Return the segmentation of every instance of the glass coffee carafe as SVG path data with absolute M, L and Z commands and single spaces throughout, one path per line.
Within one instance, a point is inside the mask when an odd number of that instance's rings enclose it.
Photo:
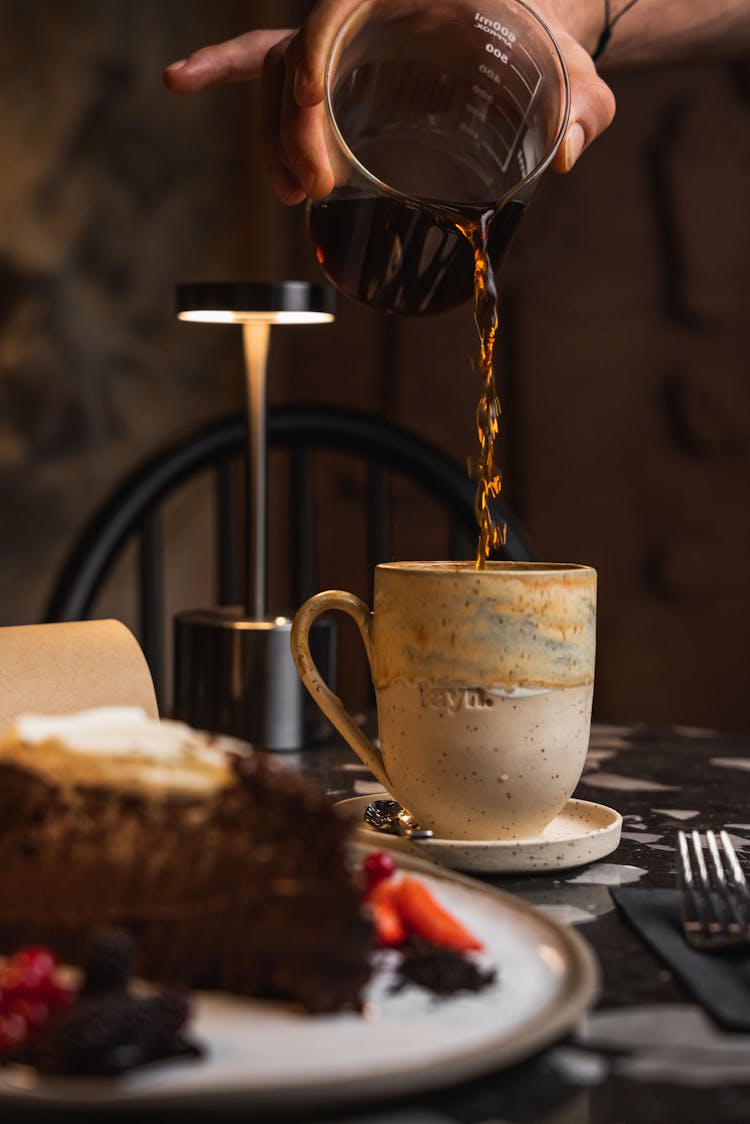
M 569 116 L 569 81 L 561 53 L 546 26 L 521 0 L 480 0 L 481 7 L 463 0 L 366 0 L 341 24 L 326 65 L 325 97 L 329 150 L 336 186 L 325 199 L 308 204 L 308 225 L 318 263 L 328 280 L 344 295 L 385 312 L 418 315 L 449 309 L 469 299 L 473 292 L 474 252 L 464 230 L 481 220 L 487 222 L 489 257 L 496 269 L 537 183 L 559 147 Z

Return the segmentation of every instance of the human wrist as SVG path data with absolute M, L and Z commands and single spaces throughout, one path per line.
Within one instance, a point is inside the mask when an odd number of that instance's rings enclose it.
M 553 32 L 565 32 L 585 49 L 589 54 L 593 54 L 599 43 L 607 23 L 607 5 L 604 0 L 545 0 L 537 5 L 540 15 L 548 21 Z

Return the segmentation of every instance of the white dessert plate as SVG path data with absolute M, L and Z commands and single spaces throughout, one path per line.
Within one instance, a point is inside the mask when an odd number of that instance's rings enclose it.
M 288 1004 L 249 1000 L 222 994 L 197 993 L 192 1035 L 207 1049 L 204 1059 L 160 1062 L 114 1079 L 46 1078 L 23 1066 L 0 1068 L 0 1107 L 58 1110 L 89 1107 L 126 1109 L 239 1108 L 269 1112 L 309 1111 L 436 1089 L 509 1065 L 532 1054 L 574 1028 L 598 995 L 599 965 L 582 937 L 517 898 L 404 854 L 398 866 L 417 872 L 437 897 L 485 942 L 485 950 L 477 955 L 482 967 L 496 969 L 496 981 L 484 990 L 440 999 L 415 986 L 393 993 L 393 963 L 380 964 L 370 985 L 366 1013 L 311 1016 Z M 369 849 L 355 843 L 352 851 L 357 862 Z
M 378 831 L 364 822 L 363 816 L 368 803 L 374 800 L 391 798 L 387 790 L 338 802 L 335 806 L 343 815 L 358 823 L 357 838 L 371 845 L 429 859 L 455 870 L 478 873 L 517 873 L 571 868 L 599 859 L 615 850 L 621 841 L 622 817 L 618 812 L 601 804 L 579 799 L 570 799 L 563 810 L 539 836 L 516 840 L 465 841 L 449 840 L 433 837 L 419 841 Z

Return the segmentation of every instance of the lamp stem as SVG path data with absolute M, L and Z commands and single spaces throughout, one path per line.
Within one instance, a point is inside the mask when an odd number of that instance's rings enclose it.
M 246 385 L 247 441 L 247 495 L 246 548 L 247 566 L 245 596 L 245 608 L 248 615 L 257 621 L 266 617 L 267 577 L 267 434 L 266 371 L 270 329 L 270 324 L 259 321 L 242 323 Z

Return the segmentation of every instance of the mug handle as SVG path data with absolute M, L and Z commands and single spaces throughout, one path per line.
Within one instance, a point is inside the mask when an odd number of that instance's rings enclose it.
M 381 754 L 354 721 L 338 696 L 334 694 L 323 679 L 311 655 L 309 643 L 309 631 L 316 618 L 324 612 L 332 610 L 342 611 L 351 617 L 358 627 L 372 674 L 372 648 L 371 633 L 373 614 L 365 603 L 354 594 L 340 590 L 329 590 L 314 595 L 301 605 L 294 617 L 290 635 L 291 650 L 300 678 L 318 706 L 361 760 L 387 789 L 391 790 L 391 783 L 387 775 Z

